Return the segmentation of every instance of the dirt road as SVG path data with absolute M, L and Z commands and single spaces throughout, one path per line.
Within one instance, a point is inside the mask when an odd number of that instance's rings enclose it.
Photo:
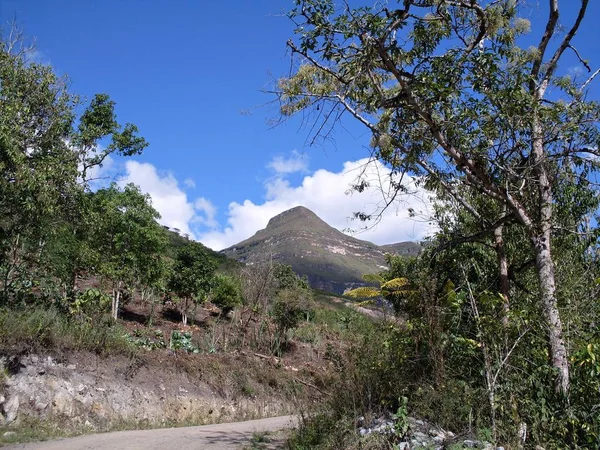
M 196 450 L 200 449 L 215 450 L 237 450 L 250 443 L 251 438 L 255 432 L 270 432 L 293 427 L 297 423 L 295 416 L 282 416 L 278 417 L 242 422 L 191 427 L 125 431 L 81 436 L 74 438 L 27 444 L 19 444 L 7 447 L 9 449 L 38 450 L 158 450 L 174 449 L 179 450 Z

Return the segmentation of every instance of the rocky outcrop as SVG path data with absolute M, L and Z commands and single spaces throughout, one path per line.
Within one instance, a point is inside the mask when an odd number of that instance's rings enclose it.
M 497 447 L 489 442 L 472 439 L 459 438 L 453 433 L 422 420 L 411 417 L 407 417 L 408 429 L 406 433 L 401 437 L 397 436 L 399 442 L 396 443 L 394 448 L 400 450 L 428 449 L 441 450 L 449 448 L 492 450 L 504 450 L 504 447 Z M 361 426 L 358 430 L 361 436 L 366 436 L 376 433 L 391 435 L 396 435 L 396 420 L 392 418 L 377 418 L 367 424 L 362 416 L 358 421 Z
M 93 367 L 93 363 L 80 367 L 74 364 L 59 362 L 52 358 L 32 355 L 20 359 L 20 370 L 4 379 L 4 392 L 0 398 L 0 425 L 19 421 L 27 417 L 42 420 L 55 420 L 66 419 L 74 426 L 85 426 L 95 430 L 109 429 L 120 423 L 163 425 L 178 423 L 191 423 L 198 424 L 233 421 L 285 414 L 289 412 L 289 406 L 278 400 L 261 401 L 249 398 L 228 399 L 216 394 L 207 386 L 197 382 L 191 382 L 184 376 L 169 377 L 167 372 L 161 377 L 160 373 L 144 373 L 144 367 L 132 376 L 123 371 L 114 371 L 102 366 Z

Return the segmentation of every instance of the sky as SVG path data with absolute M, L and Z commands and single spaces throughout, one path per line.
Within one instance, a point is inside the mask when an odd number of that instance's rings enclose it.
M 356 211 L 374 212 L 383 199 L 379 188 L 352 194 L 349 185 L 366 169 L 367 179 L 376 180 L 386 169 L 375 163 L 365 168 L 369 139 L 367 131 L 358 124 L 344 122 L 327 141 L 310 146 L 310 126 L 300 117 L 274 127 L 273 123 L 279 116 L 274 96 L 267 93 L 277 78 L 290 74 L 290 56 L 285 43 L 293 34 L 294 26 L 284 13 L 293 7 L 293 0 L 233 0 L 218 2 L 203 0 L 0 0 L 0 20 L 4 26 L 14 18 L 28 36 L 36 39 L 37 59 L 53 66 L 57 73 L 69 75 L 71 91 L 89 99 L 96 93 L 108 93 L 115 102 L 119 121 L 135 123 L 150 145 L 142 155 L 127 159 L 111 158 L 98 175 L 117 178 L 120 183 L 133 182 L 150 195 L 164 225 L 178 229 L 217 251 L 247 238 L 266 225 L 271 216 L 302 204 L 338 229 L 379 244 L 421 239 L 433 230 L 426 220 L 409 218 L 409 207 L 426 215 L 430 207 L 429 195 L 421 190 L 388 209 L 378 224 L 364 231 L 365 224 L 350 219 Z M 576 40 L 577 48 L 594 70 L 600 67 L 600 40 L 595 22 L 600 18 L 600 2 L 592 0 L 585 25 Z M 527 14 L 534 24 L 532 34 L 538 35 L 535 24 L 545 20 L 544 2 L 535 1 Z M 572 54 L 562 71 L 585 77 Z M 562 1 L 566 24 L 579 1 Z M 599 92 L 600 76 L 592 90 L 592 96 Z

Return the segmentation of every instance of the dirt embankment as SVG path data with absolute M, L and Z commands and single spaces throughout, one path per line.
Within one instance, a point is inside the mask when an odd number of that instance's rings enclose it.
M 288 374 L 285 368 L 277 367 L 270 361 L 243 355 L 228 355 L 199 357 L 166 351 L 147 359 L 116 357 L 103 358 L 92 354 L 74 354 L 63 360 L 35 355 L 24 356 L 17 361 L 4 359 L 4 365 L 10 366 L 0 398 L 0 429 L 9 431 L 7 440 L 0 434 L 0 443 L 14 442 L 21 426 L 38 424 L 59 428 L 66 434 L 89 433 L 119 429 L 147 428 L 229 422 L 291 414 L 297 407 L 294 400 L 307 394 L 298 394 L 305 388 L 293 381 L 298 374 Z

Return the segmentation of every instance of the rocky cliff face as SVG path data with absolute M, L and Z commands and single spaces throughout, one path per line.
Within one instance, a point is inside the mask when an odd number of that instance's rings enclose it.
M 407 242 L 381 247 L 369 242 L 350 237 L 331 227 L 306 207 L 299 206 L 284 212 L 272 218 L 265 229 L 258 231 L 254 236 L 222 251 L 226 255 L 245 263 L 254 263 L 271 260 L 290 265 L 298 274 L 307 276 L 311 287 L 339 294 L 348 289 L 363 285 L 362 275 L 369 273 L 376 273 L 386 268 L 385 261 L 385 253 L 406 254 L 417 254 L 420 250 L 420 244 Z

